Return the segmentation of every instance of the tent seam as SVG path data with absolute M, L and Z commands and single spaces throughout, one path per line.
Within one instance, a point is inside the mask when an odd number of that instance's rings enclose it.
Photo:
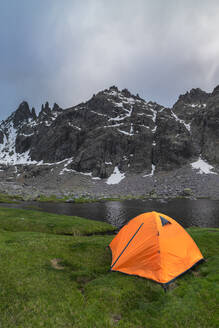
M 156 221 L 157 234 L 158 246 L 159 250 L 160 270 L 162 273 L 162 262 L 161 253 L 160 238 L 160 232 L 158 226 L 158 222 L 159 216 L 157 212 L 155 212 L 156 214 L 156 218 L 155 223 Z M 160 277 L 159 278 L 160 280 Z
M 144 224 L 145 223 L 142 223 L 131 238 L 126 245 L 120 254 L 111 266 L 111 271 L 112 269 L 118 261 L 129 245 L 134 238 L 137 234 L 141 228 Z

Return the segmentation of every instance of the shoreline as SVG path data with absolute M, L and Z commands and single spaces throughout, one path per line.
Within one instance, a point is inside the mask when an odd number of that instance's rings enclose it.
M 218 201 L 219 199 L 215 199 L 208 197 L 181 196 L 175 197 L 149 197 L 137 196 L 129 197 L 131 196 L 116 197 L 94 198 L 85 198 L 81 197 L 77 198 L 59 198 L 59 197 L 55 195 L 49 196 L 48 197 L 43 195 L 39 196 L 39 198 L 35 198 L 33 199 L 20 196 L 16 199 L 16 195 L 9 194 L 5 194 L 1 193 L 0 196 L 0 204 L 10 204 L 15 203 L 20 204 L 24 202 L 34 202 L 57 203 L 73 203 L 77 204 L 92 203 L 96 203 L 113 201 L 118 202 L 136 200 L 154 201 L 158 201 L 163 202 L 161 201 L 181 200 L 179 199 L 186 200 L 205 200 Z

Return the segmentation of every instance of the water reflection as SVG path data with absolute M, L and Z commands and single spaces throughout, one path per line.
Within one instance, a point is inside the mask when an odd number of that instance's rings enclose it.
M 117 227 L 119 227 L 123 226 L 126 222 L 127 218 L 126 214 L 126 210 L 124 202 L 107 202 L 105 203 L 106 217 L 106 221 L 113 225 Z

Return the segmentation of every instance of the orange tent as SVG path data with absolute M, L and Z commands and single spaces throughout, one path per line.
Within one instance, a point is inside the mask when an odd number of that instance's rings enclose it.
M 127 274 L 136 275 L 151 279 L 164 285 L 169 283 L 182 274 L 193 267 L 196 264 L 203 259 L 201 252 L 194 241 L 181 225 L 167 215 L 155 212 L 149 212 L 140 215 L 128 222 L 119 232 L 109 245 L 112 252 L 112 260 L 111 271 L 119 271 Z

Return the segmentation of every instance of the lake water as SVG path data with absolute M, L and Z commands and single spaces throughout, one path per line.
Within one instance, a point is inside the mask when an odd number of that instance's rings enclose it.
M 68 203 L 23 202 L 19 204 L 0 204 L 3 206 L 21 208 L 31 208 L 53 213 L 84 217 L 89 219 L 109 222 L 119 228 L 123 226 L 129 220 L 142 213 L 152 211 L 157 211 L 165 214 L 171 217 L 181 224 L 184 228 L 193 226 L 206 227 L 219 227 L 219 201 L 215 200 L 201 199 L 202 200 L 179 199 L 165 201 L 163 200 L 136 200 L 112 201 L 89 203 L 80 204 Z

